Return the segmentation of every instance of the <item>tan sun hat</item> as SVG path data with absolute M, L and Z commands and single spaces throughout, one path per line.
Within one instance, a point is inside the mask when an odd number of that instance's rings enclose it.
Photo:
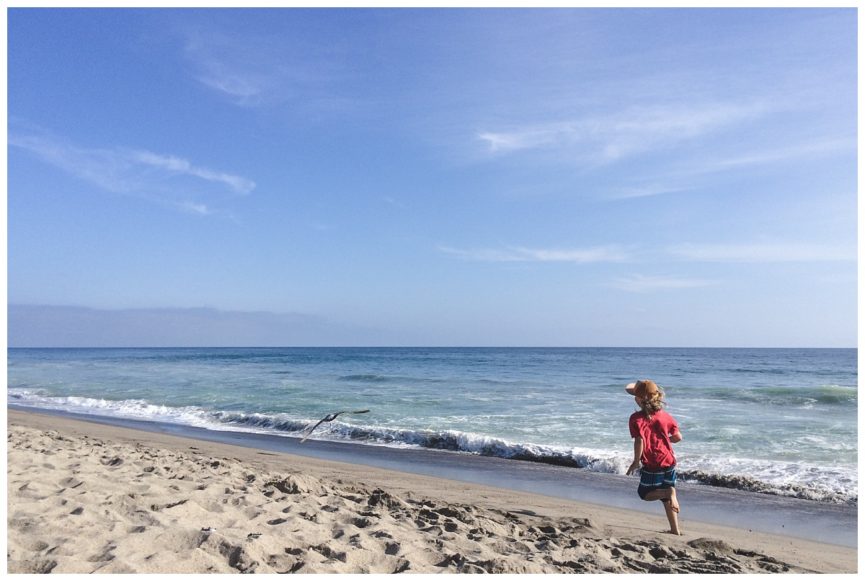
M 626 392 L 641 399 L 643 399 L 661 391 L 655 382 L 647 379 L 643 379 L 633 383 L 628 384 L 626 387 Z

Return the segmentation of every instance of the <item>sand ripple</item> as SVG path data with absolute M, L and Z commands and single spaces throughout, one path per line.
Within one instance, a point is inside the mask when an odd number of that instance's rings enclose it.
M 167 573 L 324 573 L 381 573 L 424 572 L 502 573 L 695 572 L 700 573 L 801 572 L 800 568 L 715 538 L 682 539 L 663 535 L 628 539 L 612 537 L 586 517 L 548 517 L 510 506 L 498 510 L 394 493 L 358 482 L 326 481 L 305 474 L 262 471 L 237 458 L 206 456 L 193 447 L 183 451 L 120 443 L 13 425 L 8 430 L 8 569 L 10 573 Z

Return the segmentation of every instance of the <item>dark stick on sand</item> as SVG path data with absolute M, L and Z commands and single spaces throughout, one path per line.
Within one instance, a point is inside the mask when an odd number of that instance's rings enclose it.
M 367 410 L 347 411 L 341 411 L 329 414 L 320 420 L 314 425 L 310 428 L 305 431 L 305 435 L 301 440 L 301 444 L 306 440 L 317 427 L 323 423 L 332 421 L 338 417 L 339 415 L 348 413 L 351 414 L 358 414 L 367 413 L 371 410 Z

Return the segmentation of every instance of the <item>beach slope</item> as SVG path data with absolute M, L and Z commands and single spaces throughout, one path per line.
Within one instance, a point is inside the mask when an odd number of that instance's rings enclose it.
M 39 414 L 8 410 L 7 502 L 8 572 L 13 573 L 116 573 L 296 572 L 300 573 L 571 572 L 856 572 L 856 549 L 688 521 L 683 509 L 683 537 L 665 534 L 666 520 L 659 505 L 657 516 L 496 488 L 336 462 L 325 461 Z

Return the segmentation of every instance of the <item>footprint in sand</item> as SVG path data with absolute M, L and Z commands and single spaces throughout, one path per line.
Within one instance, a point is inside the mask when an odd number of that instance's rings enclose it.
M 273 569 L 277 573 L 281 574 L 294 573 L 298 569 L 304 565 L 304 562 L 285 555 L 272 554 L 267 556 L 266 564 Z
M 364 517 L 352 519 L 351 523 L 358 528 L 364 529 L 368 527 L 373 523 L 369 518 Z
M 216 548 L 219 554 L 226 558 L 230 567 L 242 573 L 247 572 L 254 572 L 258 563 L 250 559 L 248 555 L 241 546 L 231 544 L 223 540 L 218 542 Z M 211 542 L 207 541 L 201 545 L 203 549 L 208 544 L 208 552 L 212 552 Z
M 19 573 L 22 574 L 45 574 L 49 573 L 57 566 L 57 562 L 53 560 L 39 559 L 34 560 L 16 561 L 9 561 L 7 572 L 11 574 Z
M 100 552 L 95 554 L 85 559 L 89 562 L 104 562 L 113 560 L 116 557 L 110 552 L 116 549 L 116 545 L 108 544 Z
M 85 483 L 73 477 L 68 477 L 60 480 L 59 485 L 67 489 L 74 489 L 81 486 Z
M 309 513 L 305 511 L 297 513 L 299 516 L 304 519 L 311 522 L 318 523 L 318 515 L 315 513 Z
M 118 467 L 123 464 L 124 460 L 118 456 L 112 457 L 103 456 L 100 461 L 104 465 L 110 468 L 114 468 Z
M 396 575 L 398 573 L 402 573 L 410 569 L 410 562 L 405 559 L 400 559 L 397 564 L 397 565 L 393 571 Z
M 339 561 L 344 563 L 347 562 L 347 553 L 343 551 L 337 551 L 332 549 L 324 543 L 322 545 L 311 547 L 311 549 L 319 553 L 325 557 L 331 559 Z
M 178 501 L 161 505 L 151 504 L 150 509 L 155 512 L 158 512 L 163 510 L 172 508 L 177 506 L 182 505 L 188 502 L 188 499 L 183 499 Z
M 43 541 L 37 539 L 31 540 L 25 540 L 21 543 L 21 547 L 29 551 L 38 552 L 48 549 L 49 545 Z

